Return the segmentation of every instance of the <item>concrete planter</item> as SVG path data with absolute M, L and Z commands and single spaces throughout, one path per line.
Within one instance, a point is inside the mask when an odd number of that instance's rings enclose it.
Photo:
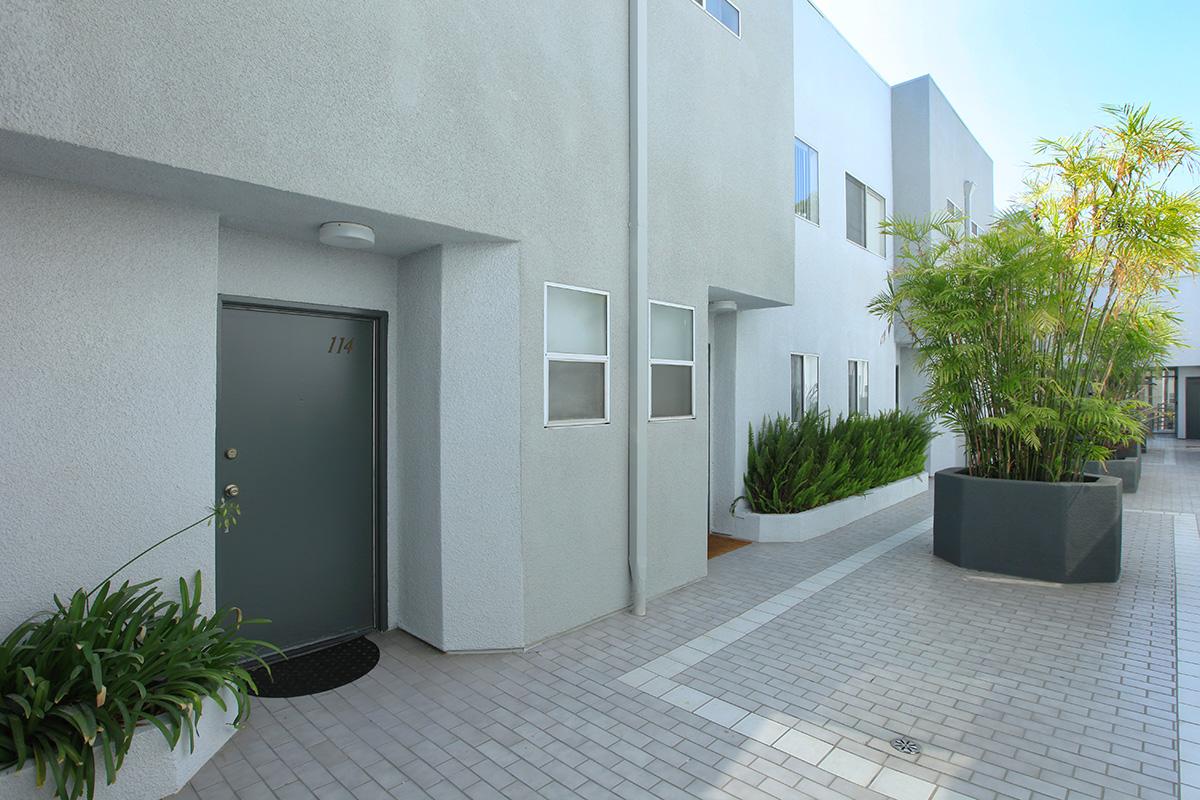
M 901 501 L 922 493 L 928 488 L 928 476 L 922 473 L 872 489 L 864 494 L 843 499 L 796 514 L 760 514 L 748 511 L 736 511 L 734 515 L 734 536 L 758 542 L 800 542 L 820 536 Z
M 1061 583 L 1112 582 L 1120 578 L 1122 487 L 1119 478 L 1103 476 L 1079 482 L 1052 483 L 971 477 L 958 468 L 940 471 L 935 475 L 934 554 L 961 567 Z
M 96 800 L 157 800 L 179 792 L 196 773 L 237 732 L 232 724 L 236 714 L 236 706 L 230 693 L 226 690 L 222 695 L 229 711 L 223 712 L 213 701 L 206 702 L 197 726 L 194 751 L 189 749 L 186 733 L 173 751 L 156 727 L 144 726 L 137 730 L 127 756 L 112 785 L 106 783 L 102 755 L 97 751 L 97 771 Z M 54 797 L 53 780 L 48 774 L 46 783 L 40 790 L 36 786 L 33 762 L 27 762 L 23 770 L 0 772 L 0 800 L 49 800 Z
M 1142 471 L 1142 458 L 1140 452 L 1136 452 L 1132 455 L 1120 458 L 1115 458 L 1104 461 L 1090 461 L 1085 463 L 1084 470 L 1085 475 L 1111 476 L 1122 480 L 1124 493 L 1136 492 L 1138 488 Z

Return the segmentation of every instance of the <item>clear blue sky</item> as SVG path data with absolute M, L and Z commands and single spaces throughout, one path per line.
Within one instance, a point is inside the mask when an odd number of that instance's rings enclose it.
M 1001 210 L 1018 193 L 1035 139 L 1073 134 L 1101 120 L 1101 104 L 1151 103 L 1155 115 L 1182 117 L 1194 126 L 1200 126 L 1200 0 L 813 0 L 815 5 L 886 80 L 894 84 L 929 72 L 995 162 L 995 206 Z

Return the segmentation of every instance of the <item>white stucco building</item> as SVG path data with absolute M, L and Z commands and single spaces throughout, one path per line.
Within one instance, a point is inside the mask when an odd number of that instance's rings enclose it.
M 747 424 L 791 408 L 795 364 L 822 409 L 876 411 L 908 402 L 904 350 L 865 308 L 892 264 L 892 247 L 874 229 L 882 216 L 938 210 L 974 181 L 973 218 L 985 224 L 991 208 L 990 163 L 928 78 L 890 88 L 806 1 L 648 0 L 573 5 L 569 16 L 513 4 L 357 2 L 342 4 L 337 25 L 313 25 L 328 12 L 321 3 L 270 0 L 236 9 L 177 0 L 25 4 L 0 2 L 0 296 L 4 296 L 0 445 L 0 631 L 100 577 L 146 545 L 196 519 L 219 497 L 237 498 L 243 515 L 233 535 L 200 528 L 139 562 L 129 578 L 205 574 L 206 600 L 274 618 L 278 643 L 298 649 L 373 629 L 401 628 L 445 651 L 513 650 L 654 597 L 706 575 L 706 538 L 739 491 Z M 374 244 L 358 252 L 321 243 L 325 223 L 343 223 L 341 244 Z
M 11 312 L 0 315 L 3 336 L 38 343 L 0 355 L 0 455 L 9 466 L 0 485 L 0 629 L 50 605 L 52 593 L 92 584 L 140 549 L 197 518 L 219 496 L 237 496 L 242 521 L 228 537 L 201 527 L 140 561 L 129 577 L 205 574 L 206 600 L 274 619 L 264 637 L 298 648 L 373 629 L 399 627 L 445 651 L 516 649 L 668 591 L 705 575 L 708 477 L 707 314 L 709 300 L 732 297 L 767 306 L 792 303 L 792 3 L 647 0 L 573 5 L 569 14 L 478 2 L 402 3 L 364 0 L 340 5 L 333 25 L 325 3 L 275 0 L 235 8 L 206 2 L 89 1 L 73 4 L 0 2 L 0 293 Z M 374 246 L 360 253 L 319 243 L 319 228 L 332 221 L 371 227 Z
M 822 64 L 822 70 L 798 69 L 795 82 L 795 304 L 784 308 L 717 310 L 710 319 L 713 378 L 713 479 L 709 515 L 715 532 L 736 533 L 730 505 L 742 492 L 748 427 L 778 413 L 796 417 L 811 408 L 833 415 L 914 407 L 924 387 L 905 330 L 895 330 L 866 310 L 894 265 L 895 244 L 876 230 L 879 220 L 894 216 L 922 218 L 954 208 L 969 232 L 989 225 L 993 212 L 992 162 L 929 75 L 891 87 L 813 6 L 796 4 L 794 47 L 796 64 Z M 944 430 L 932 443 L 927 464 L 929 473 L 963 461 L 960 438 Z
M 1164 298 L 1163 304 L 1177 314 L 1181 322 L 1180 339 L 1181 344 L 1168 355 L 1162 371 L 1153 377 L 1149 400 L 1155 408 L 1155 427 L 1159 432 L 1170 433 L 1181 439 L 1200 439 L 1200 278 L 1194 277 L 1181 278 L 1176 295 Z

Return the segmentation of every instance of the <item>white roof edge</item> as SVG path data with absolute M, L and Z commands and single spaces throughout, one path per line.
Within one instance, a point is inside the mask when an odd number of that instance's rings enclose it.
M 872 73 L 886 86 L 891 87 L 891 85 L 874 67 L 869 61 L 832 22 L 829 18 L 825 16 L 815 4 L 814 0 L 807 0 L 809 5 L 830 28 L 850 49 L 868 69 Z
M 927 73 L 894 85 L 892 90 L 922 81 L 928 82 L 940 94 L 946 105 L 952 112 L 963 128 L 987 158 L 994 163 L 991 154 L 982 144 L 937 82 L 931 74 Z

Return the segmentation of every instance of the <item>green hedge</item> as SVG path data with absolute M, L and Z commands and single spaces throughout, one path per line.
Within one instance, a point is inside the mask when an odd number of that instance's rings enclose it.
M 932 438 L 931 424 L 925 416 L 905 411 L 891 411 L 872 417 L 857 415 L 831 422 L 828 414 L 806 414 L 801 420 L 793 422 L 782 416 L 764 420 L 756 434 L 751 426 L 749 438 L 748 465 L 744 478 L 744 498 L 755 513 L 799 513 L 924 471 L 927 446 Z

